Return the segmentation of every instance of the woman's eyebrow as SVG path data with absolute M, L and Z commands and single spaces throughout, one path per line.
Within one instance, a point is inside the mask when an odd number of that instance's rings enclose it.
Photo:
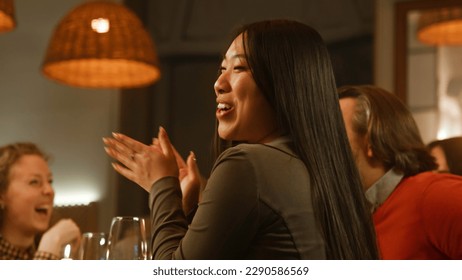
M 246 59 L 246 56 L 243 54 L 236 54 L 232 55 L 232 56 L 228 58 L 225 56 L 224 55 L 223 60 L 239 59 Z

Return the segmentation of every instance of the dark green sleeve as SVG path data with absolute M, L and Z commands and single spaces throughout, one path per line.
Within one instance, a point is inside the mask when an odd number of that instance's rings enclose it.
M 232 149 L 218 160 L 209 179 L 196 213 L 189 227 L 186 219 L 181 209 L 181 194 L 178 179 L 174 178 L 165 178 L 155 183 L 151 191 L 150 201 L 151 205 L 153 242 L 152 246 L 155 259 L 237 259 L 244 258 L 251 242 L 255 236 L 258 226 L 258 210 L 257 183 L 254 169 L 246 154 L 237 149 Z
M 188 226 L 186 219 L 182 210 L 182 198 L 180 184 L 178 178 L 174 177 L 165 177 L 154 183 L 151 189 L 150 197 L 149 199 L 151 211 L 151 233 L 152 237 L 151 242 L 151 248 L 153 256 L 153 259 L 171 259 L 173 258 L 172 254 L 176 251 L 181 240 L 184 236 L 187 230 Z

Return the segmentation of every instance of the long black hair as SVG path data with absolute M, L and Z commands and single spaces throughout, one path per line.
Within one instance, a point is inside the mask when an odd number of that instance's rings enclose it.
M 312 180 L 311 185 L 314 212 L 326 245 L 326 254 L 329 259 L 375 259 L 379 258 L 371 215 L 366 202 L 359 175 L 352 156 L 340 110 L 335 81 L 329 54 L 325 44 L 318 32 L 304 24 L 289 20 L 269 20 L 244 25 L 235 32 L 233 39 L 242 34 L 245 55 L 255 81 L 275 111 L 279 127 L 292 138 L 295 151 L 305 164 Z M 217 154 L 233 144 L 222 140 L 217 137 L 216 146 Z

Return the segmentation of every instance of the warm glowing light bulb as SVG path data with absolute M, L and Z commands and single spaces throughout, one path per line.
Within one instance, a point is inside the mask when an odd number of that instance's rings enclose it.
M 109 20 L 105 18 L 96 18 L 98 19 L 93 19 L 91 22 L 91 26 L 94 31 L 98 33 L 106 33 L 108 32 L 110 27 Z

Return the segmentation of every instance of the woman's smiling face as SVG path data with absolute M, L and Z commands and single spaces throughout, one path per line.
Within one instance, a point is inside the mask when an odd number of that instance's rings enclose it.
M 53 208 L 54 192 L 52 185 L 52 176 L 47 163 L 43 158 L 37 155 L 23 155 L 16 163 L 12 165 L 9 176 L 10 182 L 5 193 L 1 194 L 1 199 L 5 206 L 5 213 L 2 230 L 7 230 L 16 234 L 31 236 L 44 231 L 48 228 L 52 213 Z
M 221 138 L 227 140 L 242 141 L 252 143 L 264 143 L 272 140 L 280 135 L 277 125 L 274 111 L 256 84 L 245 57 L 241 33 L 231 44 L 221 64 L 220 72 L 219 76 L 214 85 L 217 105 L 216 116 L 218 120 L 218 133 Z

